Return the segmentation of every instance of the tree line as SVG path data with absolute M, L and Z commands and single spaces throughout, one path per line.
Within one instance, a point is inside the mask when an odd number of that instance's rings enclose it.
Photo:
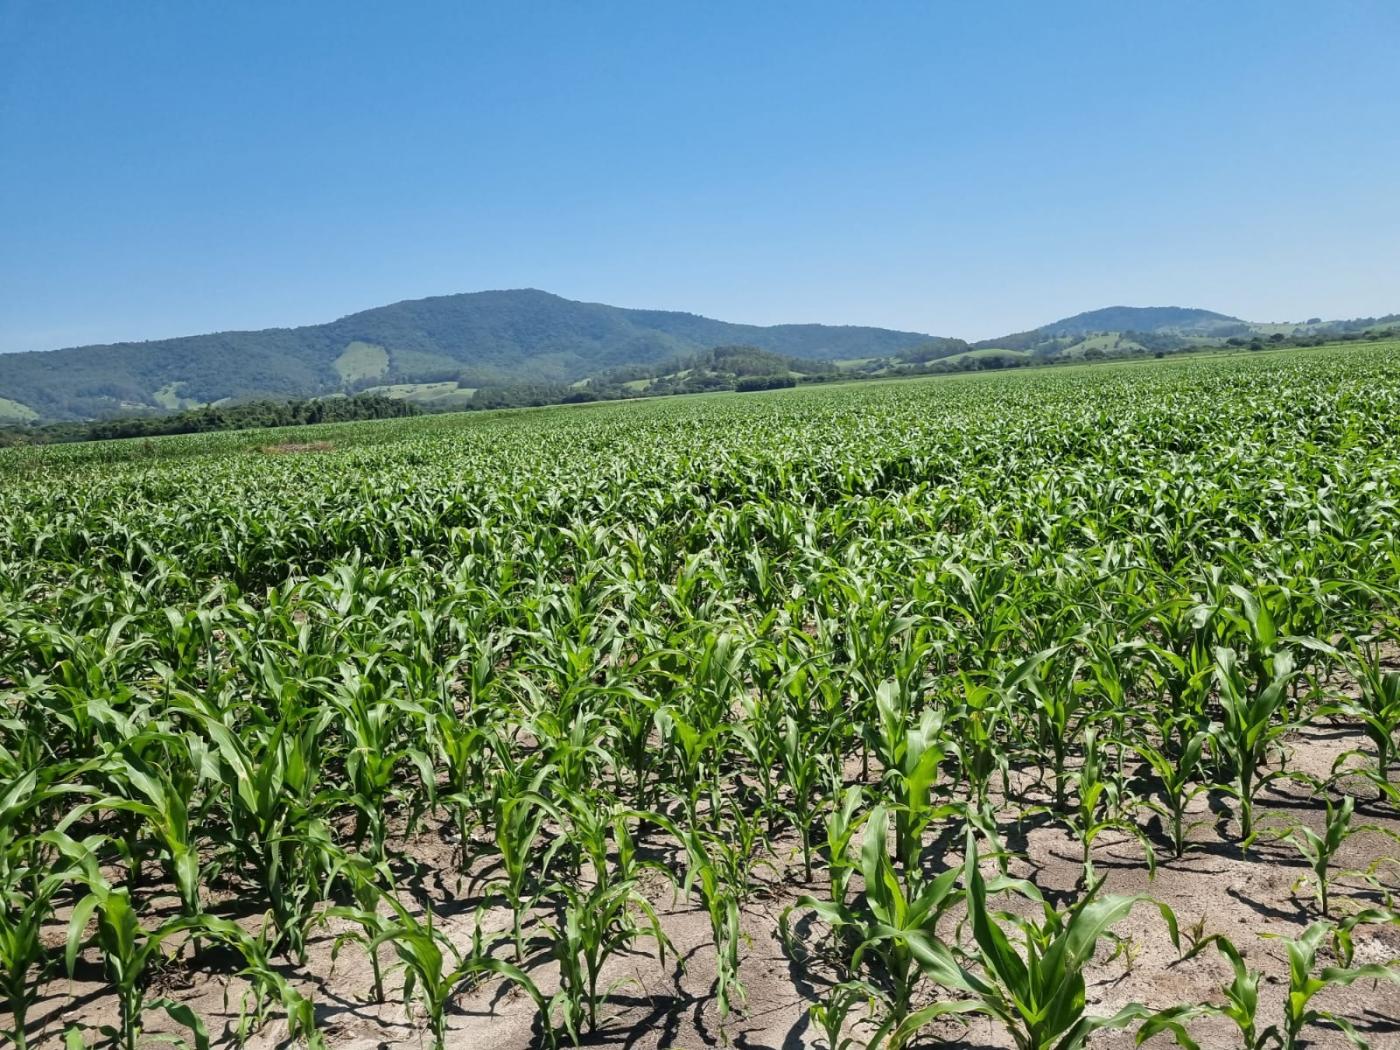
M 208 406 L 166 415 L 151 415 L 81 422 L 65 422 L 0 428 L 0 445 L 60 443 L 138 437 L 149 437 L 239 429 L 284 427 L 420 415 L 422 408 L 410 402 L 377 394 L 361 394 L 356 396 L 283 401 L 262 400 L 238 404 Z

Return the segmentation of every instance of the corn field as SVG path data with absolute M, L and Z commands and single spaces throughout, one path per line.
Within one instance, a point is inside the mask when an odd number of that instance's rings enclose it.
M 786 1046 L 1205 1047 L 1400 1046 L 1400 615 L 1400 344 L 334 426 L 4 451 L 0 472 L 0 1044 L 17 1047 L 262 1046 Z

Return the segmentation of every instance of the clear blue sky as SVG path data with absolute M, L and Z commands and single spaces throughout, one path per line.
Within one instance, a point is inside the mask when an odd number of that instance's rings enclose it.
M 447 292 L 529 286 L 616 305 L 685 309 L 734 321 L 862 323 L 986 338 L 1106 304 L 1204 306 L 1262 321 L 1400 312 L 1400 3 L 1364 3 L 634 3 L 67 2 L 0 0 L 0 351 L 322 321 L 383 302 Z

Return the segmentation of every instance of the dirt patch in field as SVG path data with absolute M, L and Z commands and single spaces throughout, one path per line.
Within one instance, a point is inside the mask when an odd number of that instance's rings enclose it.
M 279 455 L 330 451 L 335 447 L 333 443 L 326 441 L 314 441 L 316 442 L 282 443 L 260 446 L 259 451 L 265 454 L 274 455 Z
M 756 889 L 741 911 L 745 935 L 740 970 L 747 1001 L 727 1018 L 720 1017 L 712 991 L 716 970 L 709 923 L 697 897 L 679 898 L 659 875 L 643 884 L 674 947 L 662 965 L 649 939 L 607 963 L 599 987 L 612 988 L 596 1031 L 583 1044 L 631 1050 L 732 1046 L 745 1050 L 832 1050 L 807 1012 L 840 978 L 827 928 L 796 901 L 805 894 L 826 897 L 825 874 L 806 886 L 793 840 L 779 840 L 756 873 Z M 1289 979 L 1285 938 L 1298 937 L 1317 916 L 1301 855 L 1281 833 L 1299 822 L 1320 830 L 1326 811 L 1299 781 L 1277 780 L 1259 797 L 1259 822 L 1267 831 L 1242 855 L 1228 798 L 1215 794 L 1195 800 L 1190 850 L 1179 861 L 1169 857 L 1153 817 L 1143 825 L 1163 856 L 1150 875 L 1139 839 L 1123 833 L 1102 835 L 1092 855 L 1109 893 L 1143 894 L 1171 905 L 1187 937 L 1225 934 L 1262 974 L 1260 1027 L 1279 1021 Z M 1156 907 L 1143 902 L 1114 928 L 1118 941 L 1104 941 L 1087 973 L 1090 1010 L 1106 1015 L 1133 1001 L 1155 1009 L 1181 1003 L 1221 1003 L 1231 967 L 1213 947 L 1182 963 Z M 313 938 L 305 967 L 286 966 L 285 974 L 316 1002 L 318 1020 L 331 1050 L 416 1050 L 432 1045 L 420 1019 L 404 1009 L 399 977 L 390 978 L 385 1002 L 373 1002 L 370 963 L 362 947 L 345 945 L 333 960 L 335 934 L 349 927 L 329 925 Z M 442 929 L 459 947 L 468 948 L 478 922 L 487 933 L 508 929 L 509 913 L 486 889 L 493 876 L 489 860 L 459 877 L 456 846 L 446 825 L 429 827 L 403 848 L 419 871 L 406 888 L 433 902 Z M 523 1050 L 544 1045 L 535 1004 L 516 988 L 495 978 L 459 996 L 450 1014 L 448 1047 Z M 1078 845 L 1061 825 L 1047 817 L 1015 819 L 1009 811 L 999 831 L 1017 854 L 1009 873 L 1032 880 L 1052 901 L 1072 900 L 1082 872 Z M 160 974 L 160 993 L 192 1006 L 207 1021 L 214 1045 L 232 1045 L 245 983 L 227 976 L 229 960 L 173 960 Z M 41 1047 L 59 1049 L 65 1024 L 113 1024 L 116 1004 L 90 952 L 73 980 L 54 980 L 30 1016 Z M 1400 869 L 1385 862 L 1400 846 L 1381 832 L 1360 831 L 1347 841 L 1336 868 L 1374 871 L 1378 886 L 1358 876 L 1339 876 L 1334 886 L 1334 916 L 1375 904 L 1400 889 Z M 1314 1004 L 1348 1017 L 1375 1050 L 1400 1050 L 1400 986 L 1363 981 L 1319 994 Z M 1296 733 L 1289 743 L 1288 769 L 1326 775 L 1339 755 L 1365 745 L 1354 729 L 1323 724 Z M 990 1020 L 932 1025 L 914 1045 L 1003 1050 L 1013 1044 Z M 1357 928 L 1356 963 L 1400 961 L 1400 927 L 1370 924 Z M 1203 1050 L 1235 1050 L 1241 1040 L 1230 1023 L 1207 1017 L 1189 1028 Z M 523 965 L 547 997 L 558 988 L 557 967 L 542 939 L 530 945 Z M 1400 833 L 1400 819 L 1357 784 L 1357 822 Z M 1349 1044 L 1337 1030 L 1314 1026 L 1306 1031 L 1309 1050 L 1340 1050 Z M 284 1042 L 283 1024 L 272 1019 L 246 1044 L 254 1050 L 271 1050 Z M 1130 1050 L 1132 1029 L 1092 1036 L 1094 1050 Z M 857 1006 L 844 1033 L 862 1047 L 875 1031 Z M 940 868 L 960 864 L 956 846 L 930 848 L 925 862 Z M 151 1014 L 147 1036 L 179 1033 L 162 1015 Z M 941 935 L 968 939 L 954 915 Z M 532 917 L 535 931 L 558 916 L 541 912 Z M 1174 1044 L 1163 1034 L 1146 1045 L 1162 1050 Z M 779 934 L 785 912 L 792 924 L 789 942 Z M 1004 906 L 1023 911 L 1026 903 L 1008 898 Z M 392 965 L 392 951 L 385 947 L 380 961 Z

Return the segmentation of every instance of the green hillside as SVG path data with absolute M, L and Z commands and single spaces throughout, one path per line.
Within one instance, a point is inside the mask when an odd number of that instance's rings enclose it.
M 379 394 L 395 400 L 407 401 L 431 410 L 463 408 L 470 404 L 476 388 L 460 385 L 453 381 L 431 383 L 409 383 L 365 388 L 364 394 Z
M 929 339 L 924 334 L 863 327 L 808 325 L 753 326 L 729 323 L 687 313 L 630 309 L 572 301 L 538 290 L 517 290 L 461 294 L 402 302 L 353 314 L 330 323 L 298 328 L 227 332 L 152 341 L 0 355 L 0 396 L 46 420 L 100 417 L 143 410 L 158 411 L 227 399 L 302 398 L 398 384 L 451 383 L 474 387 L 513 382 L 570 382 L 622 366 L 653 365 L 722 345 L 739 344 L 814 361 L 892 354 Z
M 721 346 L 650 368 L 636 367 L 616 369 L 574 384 L 575 389 L 606 396 L 622 394 L 678 394 L 725 390 L 751 390 L 794 385 L 798 379 L 835 379 L 842 370 L 839 362 L 817 362 L 748 346 Z
M 938 370 L 1141 355 L 1217 345 L 1343 339 L 1395 325 L 1400 316 L 1258 324 L 1212 311 L 1172 307 L 1112 307 L 1075 315 L 1032 330 L 976 343 L 881 328 L 813 325 L 754 326 L 724 322 L 689 313 L 630 309 L 568 300 L 540 290 L 476 292 L 400 302 L 309 327 L 216 333 L 163 340 L 0 355 L 0 424 L 97 419 L 186 410 L 209 404 L 282 401 L 379 391 L 438 410 L 524 397 L 527 404 L 556 401 L 572 388 L 579 397 L 603 396 L 602 388 L 651 393 L 737 387 L 740 378 L 843 370 L 861 376 Z M 702 358 L 727 347 L 726 361 Z
M 1238 318 L 1208 310 L 1174 307 L 1135 307 L 1115 306 L 1074 315 L 1028 331 L 1010 334 L 975 344 L 977 348 L 1001 348 L 1018 350 L 1041 356 L 1083 357 L 1088 350 L 1097 349 L 1110 352 L 1125 343 L 1151 351 L 1174 349 L 1250 334 L 1250 324 Z
M 388 352 L 381 346 L 357 340 L 349 343 L 335 361 L 335 366 L 337 373 L 343 381 L 350 383 L 365 379 L 376 378 L 384 375 L 389 369 L 390 358 Z
M 1279 337 L 1328 339 L 1390 326 L 1400 320 L 1398 315 L 1327 321 L 1315 318 L 1299 323 L 1253 322 L 1208 310 L 1174 307 L 1134 307 L 1116 306 L 1074 315 L 1025 332 L 1014 333 L 977 343 L 976 348 L 1010 348 L 1045 358 L 1076 360 L 1099 351 L 1108 356 L 1150 352 L 1166 352 L 1231 342 L 1237 345 Z
M 0 423 L 26 423 L 36 419 L 37 415 L 32 409 L 23 404 L 0 396 Z
M 1025 352 L 1006 348 L 989 347 L 971 350 L 941 358 L 944 363 L 954 365 L 964 361 L 995 361 L 1003 359 L 1018 360 L 1028 358 L 1032 356 Z

